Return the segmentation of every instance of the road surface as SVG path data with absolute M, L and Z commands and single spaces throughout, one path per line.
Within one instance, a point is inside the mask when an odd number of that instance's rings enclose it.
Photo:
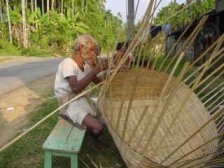
M 36 112 L 36 107 L 42 104 L 45 100 L 43 99 L 50 95 L 49 94 L 53 90 L 54 78 L 57 67 L 62 58 L 26 58 L 21 60 L 21 59 L 0 64 L 0 138 L 0 147 L 4 146 L 8 142 L 13 139 L 16 135 L 20 134 L 28 126 L 25 124 L 29 123 L 30 114 Z
M 62 59 L 63 58 L 47 58 L 43 59 L 39 58 L 34 58 L 30 59 L 27 59 L 23 61 L 13 62 L 4 64 L 0 64 L 0 95 L 7 93 L 27 83 L 37 80 L 54 73 L 56 72 L 57 66 Z

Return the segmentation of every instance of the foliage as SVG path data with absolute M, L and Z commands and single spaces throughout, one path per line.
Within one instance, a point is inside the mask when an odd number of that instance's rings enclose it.
M 103 50 L 110 50 L 114 49 L 115 44 L 118 37 L 123 37 L 125 34 L 119 32 L 124 32 L 122 22 L 119 16 L 112 15 L 110 11 L 106 11 L 104 5 L 104 0 L 90 0 L 86 1 L 80 0 L 55 0 L 54 8 L 51 8 L 51 3 L 49 12 L 46 11 L 46 1 L 43 6 L 40 1 L 36 1 L 38 2 L 36 9 L 33 2 L 31 5 L 31 1 L 27 1 L 26 12 L 26 22 L 28 37 L 28 47 L 33 49 L 36 48 L 46 50 L 60 50 L 64 52 L 68 52 L 75 38 L 80 34 L 90 34 L 95 37 L 101 46 Z M 9 1 L 9 10 L 12 30 L 12 34 L 13 44 L 16 46 L 23 47 L 22 9 L 21 1 L 17 0 Z M 0 37 L 5 41 L 9 41 L 9 31 L 8 26 L 7 11 L 5 1 L 0 0 L 0 9 L 3 13 L 2 17 L 3 19 L 0 23 Z M 26 50 L 21 53 L 25 54 L 27 50 Z M 42 7 L 44 8 L 44 14 L 42 11 Z M 63 11 L 60 10 L 63 5 Z
M 17 47 L 11 44 L 7 41 L 3 40 L 0 40 L 0 55 L 6 55 L 4 56 L 11 55 L 20 55 L 20 49 Z
M 173 29 L 175 29 L 187 24 L 191 23 L 194 20 L 206 13 L 214 9 L 215 9 L 215 0 L 201 0 L 200 2 L 196 2 L 190 5 L 189 7 L 185 8 L 186 6 L 186 4 L 179 4 L 174 2 L 170 2 L 168 6 L 162 8 L 158 13 L 155 19 L 154 18 L 154 23 L 160 25 L 167 24 L 171 24 Z M 175 14 L 180 11 L 181 11 L 179 14 L 175 15 Z M 175 17 L 170 17 L 173 16 Z

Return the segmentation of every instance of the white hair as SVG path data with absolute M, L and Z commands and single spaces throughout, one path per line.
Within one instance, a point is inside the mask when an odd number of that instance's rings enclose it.
M 77 51 L 79 50 L 81 45 L 85 47 L 86 48 L 87 46 L 87 48 L 94 44 L 95 45 L 97 45 L 96 41 L 92 36 L 88 35 L 81 35 L 79 36 L 78 36 L 74 43 L 74 50 Z

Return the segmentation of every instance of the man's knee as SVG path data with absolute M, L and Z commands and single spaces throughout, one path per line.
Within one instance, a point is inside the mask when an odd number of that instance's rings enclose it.
M 83 123 L 83 125 L 87 127 L 87 129 L 90 129 L 94 134 L 98 134 L 102 133 L 104 128 L 102 123 L 98 120 L 97 119 L 92 117 L 93 116 L 88 115 L 84 118 Z

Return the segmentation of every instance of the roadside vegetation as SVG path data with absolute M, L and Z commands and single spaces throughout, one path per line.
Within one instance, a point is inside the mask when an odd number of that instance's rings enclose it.
M 96 38 L 103 51 L 106 52 L 114 49 L 116 40 L 124 39 L 125 35 L 124 27 L 122 23 L 120 15 L 114 16 L 111 12 L 105 9 L 103 0 L 90 0 L 86 1 L 80 0 L 51 0 L 44 1 L 34 0 L 30 1 L 22 0 L 16 0 L 10 1 L 0 0 L 0 55 L 29 55 L 33 56 L 66 55 L 71 51 L 73 42 L 77 35 L 85 33 L 90 34 Z
M 180 28 L 185 25 L 189 24 L 194 20 L 198 18 L 204 14 L 211 11 L 211 10 L 215 9 L 215 0 L 198 0 L 197 2 L 193 2 L 191 5 L 191 1 L 187 1 L 190 3 L 184 4 L 180 4 L 175 1 L 174 2 L 172 1 L 166 6 L 162 8 L 161 9 L 158 13 L 154 20 L 154 23 L 158 25 L 170 24 L 173 30 Z M 176 15 L 175 14 L 180 11 L 182 11 Z M 186 5 L 189 5 L 189 7 L 186 7 Z M 172 15 L 172 19 L 171 17 Z

